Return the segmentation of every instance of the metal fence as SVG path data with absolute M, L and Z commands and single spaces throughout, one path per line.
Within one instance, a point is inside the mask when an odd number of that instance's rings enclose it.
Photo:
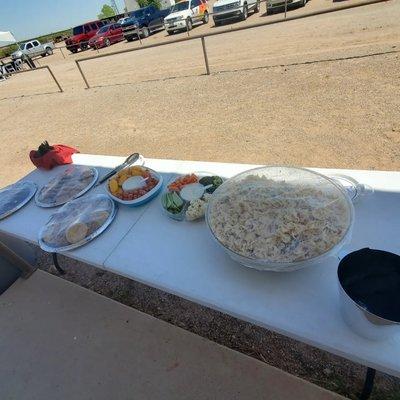
M 53 81 L 54 81 L 58 88 L 58 92 L 63 92 L 63 90 L 60 84 L 52 71 L 49 66 L 41 66 L 32 69 L 24 70 L 20 70 L 13 72 L 7 73 L 3 73 L 2 76 L 6 78 L 6 77 L 19 74 L 32 72 L 44 69 L 46 69 L 49 73 Z
M 144 45 L 139 47 L 121 50 L 109 53 L 96 55 L 75 60 L 76 65 L 79 71 L 87 89 L 91 89 L 86 76 L 84 73 L 80 64 L 86 61 L 123 54 L 131 52 L 163 46 L 167 46 L 192 40 L 201 40 L 204 60 L 205 65 L 206 75 L 211 75 L 205 39 L 209 37 L 256 28 L 286 22 L 302 19 L 314 16 L 326 14 L 354 8 L 388 1 L 390 0 L 368 0 L 363 2 L 339 6 L 329 9 L 316 11 L 299 15 L 286 17 L 274 20 L 260 22 L 247 26 L 243 26 L 222 30 L 201 35 L 195 35 L 159 43 Z M 261 0 L 265 2 L 269 0 Z
M 354 8 L 390 1 L 388 0 L 368 0 L 358 3 L 338 6 L 328 9 L 306 13 L 299 15 L 286 17 L 286 12 L 284 17 L 278 19 L 265 21 L 246 26 L 242 26 L 221 30 L 200 35 L 190 35 L 187 28 L 188 35 L 185 37 L 158 43 L 145 45 L 142 44 L 140 47 L 131 48 L 103 54 L 81 58 L 75 61 L 78 70 L 84 82 L 87 90 L 91 87 L 80 64 L 86 61 L 128 53 L 162 46 L 166 46 L 193 40 L 200 40 L 202 45 L 202 52 L 204 60 L 206 76 L 211 74 L 206 45 L 206 38 L 208 37 L 226 34 L 270 25 L 302 19 L 314 16 L 326 14 Z M 9 76 L 21 73 L 29 72 L 41 69 L 47 69 L 50 75 L 56 84 L 59 92 L 63 92 L 63 89 L 49 66 L 42 66 L 35 69 L 18 71 L 5 74 L 2 76 Z M 62 48 L 67 47 L 65 46 L 54 48 L 59 49 L 65 58 Z M 141 43 L 142 43 L 139 31 L 137 31 L 137 36 Z M 261 0 L 259 1 L 268 3 L 269 0 Z M 285 5 L 285 12 L 288 4 L 286 0 Z

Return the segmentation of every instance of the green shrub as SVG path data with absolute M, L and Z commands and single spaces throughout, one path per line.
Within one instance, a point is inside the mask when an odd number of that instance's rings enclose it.
M 7 46 L 0 49 L 0 58 L 9 57 L 11 54 L 12 53 L 17 50 L 18 46 L 14 44 L 14 45 Z

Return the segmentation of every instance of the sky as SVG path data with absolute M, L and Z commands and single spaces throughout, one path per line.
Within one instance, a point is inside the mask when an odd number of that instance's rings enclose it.
M 97 19 L 97 14 L 99 14 L 103 4 L 108 3 L 108 0 L 0 0 L 0 31 L 11 31 L 18 41 L 39 36 L 45 34 L 66 29 L 87 21 Z M 120 11 L 123 12 L 124 0 L 115 0 Z

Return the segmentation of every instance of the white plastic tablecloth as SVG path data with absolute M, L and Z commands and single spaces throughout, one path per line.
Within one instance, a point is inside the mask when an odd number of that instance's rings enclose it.
M 333 257 L 324 263 L 299 271 L 287 273 L 260 272 L 246 268 L 232 261 L 213 240 L 204 222 L 178 222 L 170 219 L 162 213 L 159 197 L 144 206 L 132 209 L 121 206 L 115 221 L 103 235 L 81 248 L 67 253 L 71 257 L 103 268 L 242 319 L 286 335 L 362 364 L 400 377 L 400 334 L 388 340 L 375 342 L 362 338 L 351 331 L 343 321 L 340 314 L 336 271 L 339 259 Z M 378 248 L 398 253 L 400 248 L 400 172 L 315 169 L 328 175 L 340 173 L 350 176 L 374 189 L 374 194 L 361 198 L 355 205 L 355 223 L 352 241 L 347 249 L 350 251 L 364 247 Z M 52 211 L 48 209 L 38 209 L 32 200 L 27 206 L 12 216 L 0 222 L 0 232 L 37 244 L 37 233 Z M 147 160 L 146 165 L 164 174 L 164 178 L 168 180 L 173 173 L 184 173 L 196 171 L 208 171 L 228 178 L 255 165 L 166 160 Z M 120 163 L 124 158 L 99 156 L 75 155 L 74 163 L 103 167 L 111 167 Z M 41 184 L 48 178 L 49 173 L 35 171 L 25 178 Z M 100 185 L 95 191 L 104 191 Z

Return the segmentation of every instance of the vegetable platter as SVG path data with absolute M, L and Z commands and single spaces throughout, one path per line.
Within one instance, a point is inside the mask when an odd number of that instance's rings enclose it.
M 171 218 L 180 221 L 193 221 L 202 219 L 205 215 L 208 202 L 213 192 L 223 183 L 223 179 L 219 176 L 205 172 L 196 172 L 191 174 L 176 176 L 171 180 L 161 198 L 161 202 L 164 213 Z

